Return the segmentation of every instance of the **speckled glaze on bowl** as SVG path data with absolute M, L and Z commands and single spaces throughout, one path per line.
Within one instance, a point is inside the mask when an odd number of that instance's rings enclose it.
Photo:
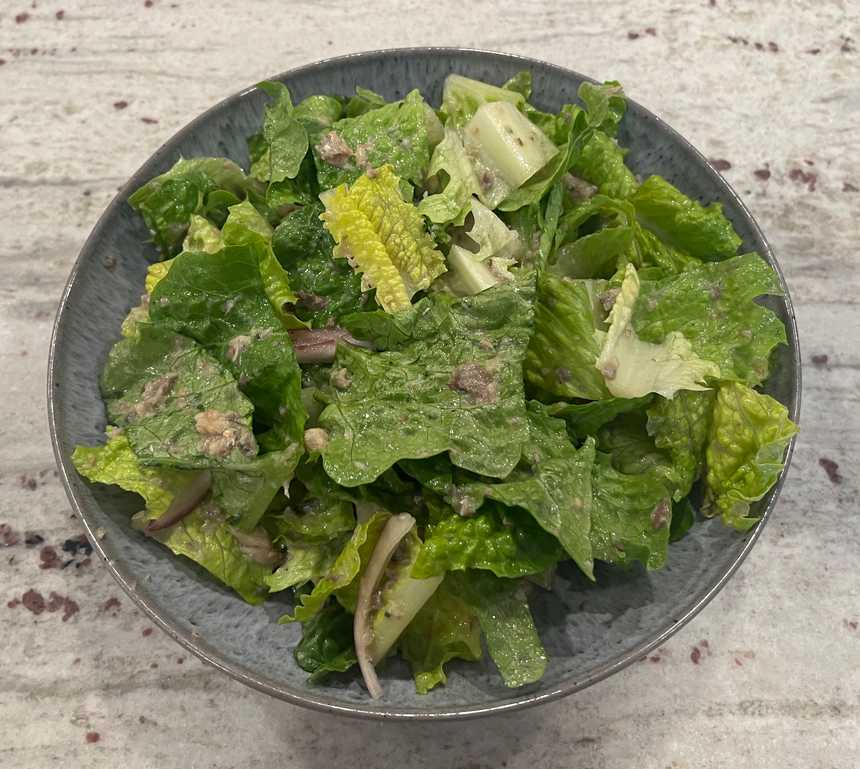
M 128 518 L 140 506 L 138 497 L 82 481 L 69 461 L 74 445 L 102 443 L 106 417 L 96 381 L 126 313 L 140 300 L 147 265 L 156 258 L 143 223 L 127 204 L 128 195 L 151 177 L 168 169 L 181 156 L 224 155 L 247 167 L 246 137 L 258 128 L 266 99 L 258 89 L 252 87 L 219 103 L 186 126 L 156 152 L 116 195 L 83 247 L 62 297 L 52 339 L 48 380 L 49 422 L 57 461 L 70 500 L 96 549 L 130 597 L 164 630 L 193 653 L 246 684 L 290 702 L 331 712 L 382 719 L 454 719 L 507 711 L 552 700 L 580 690 L 625 667 L 667 639 L 719 591 L 749 551 L 773 509 L 783 480 L 757 505 L 763 521 L 743 537 L 712 521 L 699 522 L 685 539 L 671 546 L 668 566 L 660 572 L 599 568 L 597 584 L 590 584 L 574 569 L 560 569 L 552 593 L 536 590 L 531 603 L 550 661 L 542 682 L 515 690 L 505 688 L 492 664 L 451 663 L 448 684 L 424 696 L 416 695 L 407 665 L 397 659 L 387 662 L 381 672 L 386 694 L 381 702 L 372 702 L 357 679 L 334 686 L 311 686 L 290 652 L 300 637 L 298 625 L 278 626 L 275 620 L 287 606 L 279 595 L 260 607 L 251 607 L 185 559 L 178 558 L 130 527 Z M 452 72 L 499 83 L 525 67 L 533 71 L 535 106 L 553 111 L 574 99 L 583 75 L 535 60 L 474 50 L 427 48 L 370 52 L 323 61 L 279 75 L 297 100 L 318 91 L 348 95 L 360 84 L 393 100 L 418 87 L 432 103 L 439 103 L 444 76 Z M 702 201 L 720 200 L 743 241 L 743 250 L 756 250 L 780 272 L 769 245 L 737 195 L 699 152 L 658 118 L 631 100 L 619 140 L 630 149 L 627 161 L 637 174 L 661 173 L 689 195 Z M 765 389 L 786 405 L 796 422 L 800 403 L 800 366 L 794 312 L 781 274 L 785 298 L 766 300 L 786 324 L 789 344 L 776 351 L 772 375 Z

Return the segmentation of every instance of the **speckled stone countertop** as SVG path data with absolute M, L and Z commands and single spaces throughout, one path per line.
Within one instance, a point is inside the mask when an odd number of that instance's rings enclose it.
M 0 11 L 0 571 L 0 766 L 21 769 L 60 767 L 325 769 L 341 765 L 446 769 L 795 767 L 849 769 L 860 764 L 860 394 L 860 331 L 858 257 L 860 235 L 860 3 L 843 0 L 646 0 L 390 3 L 163 0 L 3 0 Z M 173 132 L 218 99 L 271 74 L 323 57 L 372 48 L 431 44 L 482 47 L 536 56 L 599 78 L 619 78 L 632 97 L 654 110 L 705 152 L 744 198 L 769 238 L 791 284 L 805 361 L 802 431 L 790 476 L 777 509 L 748 561 L 714 602 L 655 655 L 581 694 L 544 707 L 484 721 L 438 725 L 364 723 L 329 717 L 281 703 L 244 687 L 191 657 L 148 624 L 89 551 L 57 478 L 47 433 L 44 390 L 48 340 L 57 301 L 79 247 L 120 184 Z

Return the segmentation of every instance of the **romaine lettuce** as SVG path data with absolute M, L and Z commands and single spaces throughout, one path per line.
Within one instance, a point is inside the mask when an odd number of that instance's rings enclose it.
M 751 503 L 762 498 L 777 480 L 784 467 L 784 456 L 787 445 L 797 431 L 797 426 L 792 423 L 784 406 L 769 396 L 758 392 L 740 383 L 724 383 L 718 391 L 706 453 L 707 471 L 707 502 L 712 513 L 719 513 L 726 524 L 740 531 L 746 531 L 758 521 L 758 517 L 750 514 Z
M 425 230 L 423 221 L 414 206 L 401 199 L 397 179 L 390 165 L 386 165 L 372 175 L 362 175 L 353 185 L 342 185 L 324 196 L 325 212 L 322 216 L 327 228 L 338 244 L 335 256 L 347 259 L 356 270 L 362 273 L 362 288 L 376 288 L 376 299 L 382 308 L 391 313 L 409 308 L 412 295 L 424 289 L 445 270 L 444 259 Z
M 435 337 L 403 343 L 397 350 L 376 353 L 344 346 L 338 348 L 335 366 L 345 371 L 348 385 L 336 392 L 336 400 L 323 411 L 318 422 L 330 435 L 323 455 L 325 470 L 336 482 L 349 487 L 370 482 L 400 459 L 425 457 L 447 451 L 454 464 L 491 477 L 505 477 L 517 463 L 528 434 L 522 379 L 522 362 L 531 327 L 531 287 L 527 282 L 502 284 L 452 306 L 440 298 L 442 308 L 450 307 Z M 416 313 L 408 310 L 408 317 L 415 319 Z

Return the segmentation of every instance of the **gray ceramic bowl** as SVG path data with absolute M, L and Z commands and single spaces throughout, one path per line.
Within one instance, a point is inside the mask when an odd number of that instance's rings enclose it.
M 65 288 L 54 331 L 49 366 L 49 418 L 55 453 L 71 504 L 85 526 L 95 548 L 132 599 L 171 636 L 195 654 L 243 682 L 284 700 L 326 711 L 379 718 L 450 719 L 506 711 L 555 699 L 582 689 L 632 663 L 663 642 L 715 596 L 748 553 L 776 502 L 779 484 L 759 504 L 763 522 L 743 537 L 712 521 L 699 523 L 684 540 L 671 546 L 668 567 L 658 572 L 599 569 L 597 585 L 590 584 L 572 569 L 560 571 L 551 594 L 536 590 L 532 608 L 551 660 L 542 682 L 513 691 L 504 687 L 492 664 L 452 664 L 448 684 L 423 697 L 416 694 L 406 664 L 392 660 L 384 668 L 385 699 L 374 704 L 355 680 L 337 687 L 311 686 L 290 653 L 299 638 L 299 627 L 275 624 L 285 605 L 276 599 L 260 607 L 250 607 L 184 559 L 178 558 L 130 528 L 128 516 L 140 506 L 135 496 L 83 482 L 69 460 L 74 445 L 101 443 L 106 419 L 96 380 L 127 311 L 139 301 L 147 264 L 156 258 L 143 223 L 125 203 L 132 190 L 173 164 L 180 156 L 223 155 L 247 166 L 246 138 L 260 123 L 266 97 L 252 87 L 216 105 L 182 129 L 133 175 L 104 213 L 83 248 Z M 417 86 L 434 104 L 440 102 L 443 79 L 451 72 L 500 83 L 525 67 L 534 72 L 534 101 L 539 108 L 554 110 L 575 99 L 582 75 L 537 61 L 493 53 L 456 49 L 404 49 L 352 55 L 302 67 L 279 76 L 297 99 L 316 92 L 350 94 L 356 85 L 372 88 L 391 100 Z M 700 153 L 658 118 L 631 100 L 619 140 L 630 149 L 628 162 L 637 174 L 661 173 L 690 195 L 703 201 L 720 200 L 744 242 L 743 249 L 757 251 L 779 271 L 770 247 L 742 202 Z M 800 367 L 794 315 L 784 282 L 785 299 L 770 302 L 787 326 L 789 345 L 778 350 L 767 391 L 785 404 L 796 421 L 799 407 Z

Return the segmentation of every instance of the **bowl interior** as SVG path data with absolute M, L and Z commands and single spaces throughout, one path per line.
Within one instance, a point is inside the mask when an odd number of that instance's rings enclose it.
M 388 717 L 463 716 L 533 703 L 584 687 L 641 656 L 693 615 L 720 587 L 749 548 L 760 526 L 742 537 L 713 521 L 700 522 L 684 540 L 671 546 L 668 567 L 661 571 L 599 569 L 597 585 L 590 584 L 573 568 L 559 571 L 552 594 L 537 590 L 533 597 L 534 615 L 551 660 L 542 682 L 515 691 L 504 687 L 492 664 L 451 664 L 448 684 L 423 697 L 416 694 L 406 664 L 390 660 L 384 667 L 385 700 L 373 706 L 355 679 L 335 686 L 310 686 L 290 653 L 299 637 L 300 627 L 274 622 L 287 606 L 279 596 L 260 607 L 251 607 L 185 559 L 177 558 L 129 527 L 129 516 L 139 508 L 138 497 L 81 481 L 68 460 L 74 445 L 102 443 L 106 417 L 98 388 L 98 375 L 128 310 L 139 302 L 147 264 L 157 258 L 143 223 L 126 203 L 128 195 L 143 182 L 170 167 L 180 156 L 224 155 L 247 167 L 246 137 L 258 129 L 266 97 L 251 88 L 218 104 L 173 137 L 135 174 L 106 211 L 83 250 L 68 285 L 55 330 L 51 362 L 49 404 L 56 451 L 71 501 L 116 575 L 135 600 L 177 640 L 231 674 L 276 696 L 326 709 Z M 432 103 L 439 103 L 443 79 L 451 72 L 499 83 L 525 67 L 533 70 L 536 106 L 553 111 L 575 98 L 582 76 L 544 63 L 504 55 L 449 49 L 417 49 L 356 55 L 309 66 L 283 75 L 296 100 L 319 91 L 347 95 L 359 84 L 392 99 L 418 87 Z M 618 140 L 630 149 L 628 164 L 640 175 L 660 173 L 694 198 L 720 201 L 744 242 L 743 250 L 756 250 L 774 265 L 773 254 L 749 214 L 726 183 L 688 143 L 652 114 L 631 101 Z M 793 417 L 797 418 L 799 371 L 793 314 L 789 300 L 769 299 L 769 304 L 788 326 L 789 344 L 777 350 L 767 391 L 788 406 Z M 777 495 L 774 490 L 759 503 L 760 512 L 769 512 Z

